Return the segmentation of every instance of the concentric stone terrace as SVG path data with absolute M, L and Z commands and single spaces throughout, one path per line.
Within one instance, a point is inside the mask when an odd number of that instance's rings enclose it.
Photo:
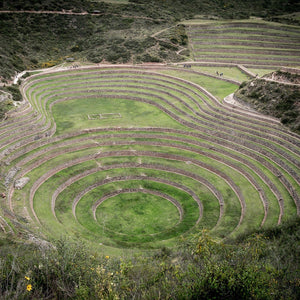
M 217 237 L 221 238 L 261 226 L 274 225 L 300 212 L 300 171 L 300 137 L 281 126 L 278 121 L 252 112 L 224 104 L 205 89 L 206 75 L 198 73 L 199 82 L 189 81 L 189 70 L 164 67 L 117 67 L 86 68 L 34 75 L 24 81 L 22 88 L 27 101 L 1 124 L 1 158 L 5 165 L 8 207 L 14 215 L 30 224 L 30 228 L 49 237 L 57 237 L 63 234 L 85 239 L 95 244 L 120 248 L 152 248 L 175 245 L 181 237 L 206 227 Z M 235 90 L 236 85 L 210 75 L 208 87 L 213 80 L 214 86 Z M 28 176 L 29 182 L 21 189 L 15 189 L 14 181 Z
M 188 27 L 189 37 L 193 54 L 196 61 L 207 62 L 230 63 L 249 65 L 253 65 L 269 67 L 274 66 L 300 66 L 300 53 L 299 49 L 300 43 L 300 31 L 299 26 L 286 25 L 258 20 L 241 20 L 239 21 L 221 21 L 201 22 L 198 24 L 194 23 Z

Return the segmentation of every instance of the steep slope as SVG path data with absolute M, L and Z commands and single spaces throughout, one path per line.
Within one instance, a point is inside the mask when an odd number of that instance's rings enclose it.
M 161 42 L 151 36 L 157 32 L 176 25 L 179 21 L 201 15 L 206 18 L 211 17 L 229 19 L 245 19 L 253 15 L 261 17 L 266 17 L 286 13 L 291 13 L 299 10 L 299 4 L 292 0 L 268 1 L 259 0 L 238 2 L 234 1 L 194 1 L 158 1 L 130 0 L 129 2 L 113 3 L 97 1 L 79 0 L 57 1 L 52 0 L 32 1 L 0 1 L 0 77 L 1 81 L 9 80 L 15 73 L 28 69 L 52 66 L 64 62 L 67 57 L 95 62 L 107 61 L 115 63 L 168 62 L 186 59 L 172 35 L 169 40 Z
M 234 96 L 239 100 L 245 102 L 257 110 L 266 114 L 279 118 L 283 124 L 287 125 L 293 130 L 300 133 L 300 76 L 297 74 L 293 74 L 286 72 L 277 71 L 266 75 L 261 78 L 257 78 L 250 81 L 242 83 Z

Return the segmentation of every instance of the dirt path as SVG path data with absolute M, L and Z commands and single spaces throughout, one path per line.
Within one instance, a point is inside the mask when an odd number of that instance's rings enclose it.
M 169 27 L 161 30 L 151 35 L 151 37 L 155 37 L 161 33 L 168 30 L 177 26 L 178 25 L 174 25 L 174 26 Z
M 235 100 L 233 96 L 234 95 L 233 93 L 227 96 L 223 99 L 225 103 L 227 103 L 235 106 L 249 111 L 249 112 L 253 112 L 253 116 L 256 116 L 256 111 L 245 105 L 244 105 L 241 103 Z M 275 118 L 269 118 L 273 120 Z
M 0 10 L 0 14 L 5 13 L 19 13 L 38 14 L 50 14 L 69 15 L 76 15 L 80 16 L 89 15 L 95 16 L 112 15 L 121 17 L 126 18 L 145 19 L 148 20 L 161 20 L 162 22 L 162 19 L 156 19 L 148 17 L 141 16 L 125 15 L 119 14 L 95 12 L 91 12 L 91 13 L 86 11 L 82 12 L 75 12 L 66 10 L 58 11 L 54 11 L 42 10 L 38 11 L 32 10 L 2 10 L 1 12 Z
M 265 78 L 261 77 L 260 79 L 271 82 L 275 82 L 281 84 L 292 86 L 296 86 L 300 87 L 300 84 L 296 83 L 286 82 L 288 81 L 279 80 L 271 78 Z
M 90 14 L 87 12 L 80 12 L 64 11 L 66 10 L 60 11 L 54 11 L 42 10 L 38 11 L 32 10 L 2 10 L 4 11 L 0 11 L 0 13 L 22 13 L 39 14 L 53 14 L 70 15 L 85 15 Z M 95 14 L 98 15 L 100 14 Z

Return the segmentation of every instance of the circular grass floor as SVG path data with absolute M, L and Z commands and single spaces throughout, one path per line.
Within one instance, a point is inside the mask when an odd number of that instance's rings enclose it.
M 97 211 L 97 220 L 102 230 L 108 230 L 117 233 L 131 236 L 136 235 L 149 235 L 156 234 L 171 228 L 180 221 L 179 212 L 175 205 L 166 199 L 152 194 L 140 193 L 125 193 L 105 200 L 98 208 Z

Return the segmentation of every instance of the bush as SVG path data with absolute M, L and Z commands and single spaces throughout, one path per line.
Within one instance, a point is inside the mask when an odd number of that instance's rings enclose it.
M 11 85 L 13 86 L 9 86 L 4 89 L 7 90 L 10 94 L 11 92 L 14 101 L 22 101 L 22 95 L 19 89 L 18 85 Z
M 169 49 L 175 51 L 179 50 L 178 49 L 178 47 L 173 45 L 173 44 L 163 41 L 160 40 L 159 43 L 159 45 L 163 47 L 164 48 Z
M 116 63 L 114 62 L 127 63 L 130 58 L 130 52 L 125 49 L 124 47 L 116 46 L 112 48 L 104 56 L 107 61 Z
M 244 81 L 240 84 L 239 89 L 240 89 L 244 88 L 247 84 L 247 83 L 248 82 Z
M 141 60 L 144 62 L 161 62 L 160 58 L 153 56 L 147 53 L 145 54 L 141 57 Z
M 87 55 L 88 60 L 94 63 L 100 63 L 102 60 L 103 59 L 101 55 L 97 53 L 93 53 L 95 52 L 88 54 L 88 57 Z

